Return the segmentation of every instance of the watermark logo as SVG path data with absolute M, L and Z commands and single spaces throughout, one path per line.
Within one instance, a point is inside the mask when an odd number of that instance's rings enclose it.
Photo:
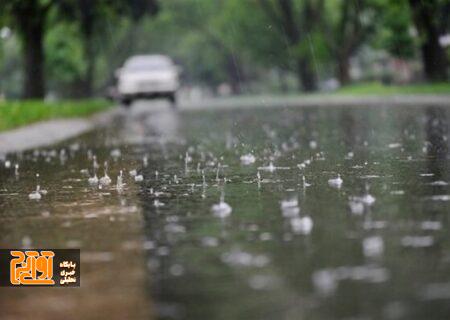
M 69 287 L 80 286 L 80 249 L 0 249 L 0 286 L 64 286 Z
M 19 251 L 13 250 L 10 253 L 13 258 L 10 263 L 10 281 L 12 285 L 53 285 L 56 283 L 53 279 L 53 263 L 54 251 Z

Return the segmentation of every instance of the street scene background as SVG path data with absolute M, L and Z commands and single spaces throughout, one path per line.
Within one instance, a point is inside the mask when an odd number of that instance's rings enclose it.
M 149 0 L 4 0 L 0 2 L 0 249 L 80 249 L 80 288 L 25 287 L 0 287 L 0 318 L 5 319 L 399 319 L 448 319 L 450 315 L 450 219 L 449 105 L 450 1 L 446 0 L 171 0 L 163 1 Z

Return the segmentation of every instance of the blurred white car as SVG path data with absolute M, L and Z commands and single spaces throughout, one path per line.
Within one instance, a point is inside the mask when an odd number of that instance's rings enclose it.
M 154 98 L 161 97 L 168 98 L 174 104 L 176 101 L 176 92 L 179 86 L 179 69 L 168 56 L 161 55 L 137 55 L 129 58 L 124 64 L 124 66 L 116 71 L 116 75 L 118 79 L 117 91 L 121 100 L 124 105 L 130 105 L 133 100 L 140 98 Z

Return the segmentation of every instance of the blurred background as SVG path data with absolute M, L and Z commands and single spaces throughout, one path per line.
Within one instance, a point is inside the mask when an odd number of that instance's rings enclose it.
M 349 85 L 349 93 L 368 90 L 377 93 L 388 85 L 416 85 L 417 90 L 425 90 L 422 85 L 432 83 L 426 90 L 448 91 L 448 64 L 450 49 L 450 1 L 446 0 L 246 0 L 115 0 L 27 0 L 4 0 L 0 4 L 0 99 L 59 99 L 104 96 L 115 83 L 115 72 L 130 55 L 156 53 L 169 55 L 182 69 L 180 94 L 187 99 L 215 96 L 270 93 L 290 93 L 338 90 Z

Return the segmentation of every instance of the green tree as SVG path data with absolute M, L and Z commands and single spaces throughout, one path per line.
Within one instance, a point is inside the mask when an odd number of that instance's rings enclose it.
M 399 0 L 394 2 L 386 0 L 380 1 L 381 19 L 381 25 L 383 26 L 378 28 L 375 46 L 386 50 L 396 57 L 403 58 L 412 58 L 416 56 L 417 46 L 411 31 L 412 22 L 411 11 L 409 7 L 408 0 Z
M 364 43 L 367 43 L 369 38 L 373 35 L 377 21 L 377 11 L 374 1 L 368 0 L 340 0 L 338 1 L 329 2 L 325 14 L 331 18 L 326 20 L 326 28 L 327 42 L 329 46 L 331 54 L 334 58 L 336 66 L 336 71 L 337 77 L 342 85 L 348 84 L 350 81 L 349 69 L 350 65 L 350 59 Z
M 49 23 L 49 29 L 47 33 L 44 46 L 46 54 L 46 73 L 48 78 L 47 89 L 53 91 L 57 96 L 64 97 L 78 97 L 83 94 L 84 90 L 81 84 L 86 73 L 86 62 L 84 58 L 82 39 L 79 33 L 78 27 L 75 23 L 64 21 L 55 21 L 54 17 L 51 17 Z
M 320 32 L 323 22 L 324 0 L 305 0 L 301 1 L 287 0 L 258 0 L 260 7 L 267 15 L 278 32 L 280 37 L 285 38 L 289 47 L 289 51 L 295 62 L 299 81 L 304 91 L 313 91 L 317 89 L 317 76 L 314 69 L 314 51 L 310 49 L 315 47 L 311 41 L 317 37 L 312 37 Z
M 79 27 L 82 41 L 85 66 L 81 84 L 83 95 L 92 95 L 92 87 L 95 69 L 95 59 L 97 51 L 94 46 L 96 35 L 102 36 L 102 26 L 106 21 L 116 19 L 122 16 L 126 16 L 133 20 L 137 20 L 147 13 L 155 13 L 157 8 L 157 0 L 98 0 L 94 1 L 88 0 L 12 0 L 0 2 L 0 10 L 19 35 L 21 40 L 24 65 L 24 75 L 23 98 L 43 98 L 46 90 L 45 64 L 46 56 L 44 48 L 44 40 L 51 13 L 56 14 L 55 23 L 61 23 L 66 19 L 76 22 Z
M 443 30 L 448 27 L 448 22 L 450 6 L 450 0 L 409 0 L 415 25 L 420 37 L 420 43 L 424 72 L 427 79 L 431 81 L 446 81 L 448 78 L 447 74 L 448 62 L 448 58 L 444 49 L 439 42 L 439 38 Z
M 49 10 L 54 5 L 54 1 L 48 0 L 30 0 L 24 1 L 20 0 L 0 1 L 0 10 L 5 16 L 8 23 L 15 27 L 21 39 L 24 70 L 23 98 L 43 98 L 45 94 L 45 79 L 44 68 L 45 58 L 43 44 L 46 27 L 46 21 Z
M 96 59 L 102 46 L 97 44 L 102 44 L 109 35 L 105 33 L 104 26 L 113 21 L 117 21 L 122 17 L 126 17 L 135 23 L 141 19 L 144 15 L 154 15 L 158 10 L 158 6 L 156 0 L 98 0 L 94 1 L 90 0 L 61 0 L 59 10 L 61 17 L 74 21 L 78 25 L 82 41 L 83 55 L 85 63 L 84 73 L 79 84 L 80 86 L 80 94 L 84 96 L 91 96 L 93 93 Z
M 195 63 L 195 68 L 190 68 L 190 71 L 197 75 L 213 81 L 212 85 L 225 80 L 231 85 L 233 93 L 240 93 L 242 90 L 242 83 L 245 79 L 240 52 L 234 46 L 234 41 L 229 38 L 234 34 L 232 17 L 227 16 L 226 11 L 227 2 L 214 0 L 174 0 L 166 3 L 164 9 L 171 12 L 171 22 L 176 25 L 177 32 L 181 32 L 186 38 L 181 40 L 179 47 L 184 49 L 184 56 L 189 58 L 191 62 Z M 206 65 L 201 65 L 203 61 Z

